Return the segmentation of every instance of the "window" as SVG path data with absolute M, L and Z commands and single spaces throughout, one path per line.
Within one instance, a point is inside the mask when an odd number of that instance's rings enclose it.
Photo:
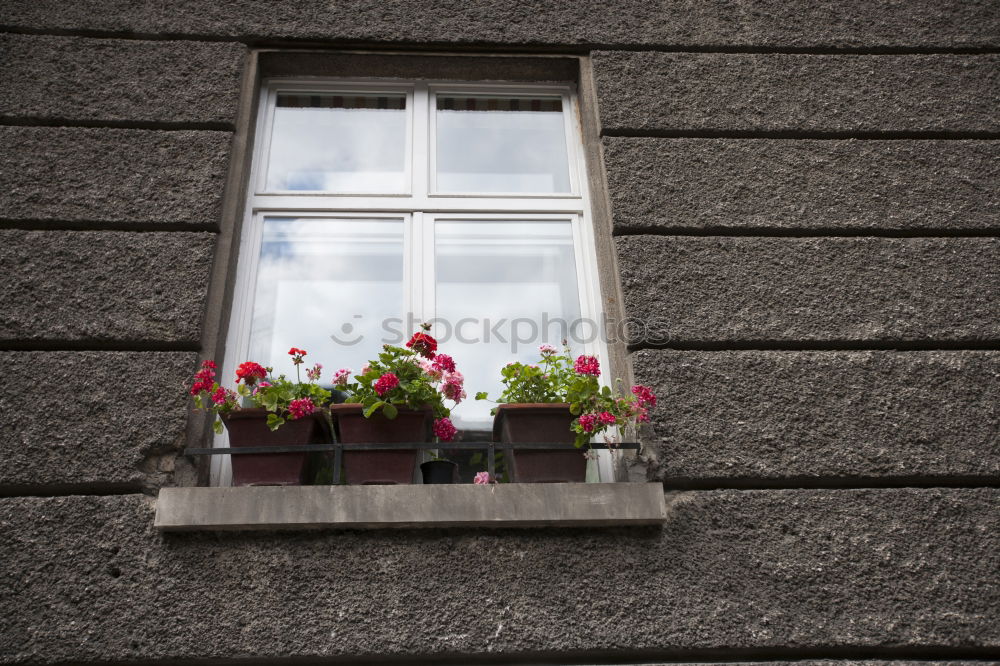
M 452 414 L 460 430 L 489 430 L 491 404 L 472 400 L 475 390 L 499 395 L 499 369 L 510 360 L 536 360 L 538 345 L 568 339 L 573 351 L 609 358 L 599 331 L 602 315 L 576 98 L 572 86 L 376 80 L 271 80 L 263 84 L 224 373 L 231 377 L 238 362 L 249 358 L 282 371 L 290 346 L 308 349 L 308 361 L 323 363 L 325 378 L 341 366 L 357 370 L 385 343 L 402 344 L 421 321 L 431 321 L 444 350 L 454 356 L 465 376 L 469 397 Z M 218 455 L 213 474 L 225 486 L 226 464 Z M 610 478 L 610 463 L 602 462 L 602 477 Z

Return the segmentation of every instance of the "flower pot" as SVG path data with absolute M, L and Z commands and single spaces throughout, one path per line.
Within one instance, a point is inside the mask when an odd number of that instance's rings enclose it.
M 457 463 L 446 460 L 434 460 L 425 462 L 420 465 L 424 484 L 455 484 L 458 477 L 458 467 Z
M 267 410 L 263 408 L 245 408 L 221 416 L 229 435 L 230 448 L 237 448 L 263 446 L 282 446 L 327 443 L 331 442 L 329 426 L 323 413 L 316 413 L 297 420 L 290 420 L 273 432 L 267 425 Z M 231 456 L 233 486 L 285 485 L 299 485 L 303 484 L 308 453 L 292 453 L 240 454 Z
M 498 404 L 493 426 L 493 440 L 506 444 L 537 442 L 573 443 L 577 434 L 569 428 L 576 417 L 572 415 L 567 403 Z M 582 450 L 534 449 L 517 449 L 509 449 L 511 481 L 524 483 L 585 482 L 587 461 Z
M 429 410 L 399 409 L 396 419 L 387 419 L 379 412 L 368 418 L 364 417 L 362 404 L 340 404 L 331 406 L 331 412 L 336 422 L 339 441 L 346 444 L 378 444 L 420 442 L 430 442 L 432 414 Z M 349 485 L 383 484 L 411 484 L 418 455 L 418 449 L 400 450 L 364 450 L 344 451 L 343 462 L 346 480 Z

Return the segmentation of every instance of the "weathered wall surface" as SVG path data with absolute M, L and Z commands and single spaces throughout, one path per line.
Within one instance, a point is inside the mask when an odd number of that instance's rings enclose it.
M 845 647 L 997 645 L 1000 634 L 994 615 L 1000 596 L 1000 541 L 994 528 L 998 489 L 884 489 L 683 492 L 669 495 L 670 519 L 664 529 L 467 532 L 362 532 L 262 535 L 158 535 L 152 532 L 150 500 L 142 496 L 18 498 L 0 502 L 0 541 L 9 551 L 1 601 L 9 611 L 0 621 L 10 646 L 3 656 L 12 661 L 43 655 L 53 661 L 219 657 L 382 655 L 622 651 L 626 653 L 803 647 L 837 650 Z M 203 640 L 207 626 L 213 627 L 212 640 Z
M 823 659 L 830 666 L 986 659 L 1000 656 L 1000 492 L 1000 211 L 999 204 L 1000 9 L 993 0 L 889 1 L 686 0 L 605 2 L 297 2 L 292 9 L 261 0 L 198 2 L 8 0 L 0 5 L 0 258 L 8 276 L 0 285 L 0 554 L 0 663 L 153 664 L 186 660 L 297 663 L 364 656 L 384 662 L 420 655 L 466 663 L 486 654 L 533 662 L 571 658 L 625 662 Z M 232 249 L 222 208 L 237 124 L 239 84 L 249 48 L 290 46 L 592 53 L 611 217 L 626 313 L 656 324 L 631 349 L 636 379 L 657 387 L 662 404 L 646 436 L 651 479 L 663 481 L 671 513 L 664 529 L 187 535 L 153 533 L 151 488 L 169 482 L 187 429 L 183 385 L 211 337 L 206 321 L 213 266 Z

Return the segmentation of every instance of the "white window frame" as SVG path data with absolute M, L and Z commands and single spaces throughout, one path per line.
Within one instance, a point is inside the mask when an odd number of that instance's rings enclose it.
M 262 82 L 252 164 L 243 222 L 232 310 L 221 377 L 228 380 L 248 354 L 253 300 L 263 223 L 265 217 L 299 217 L 404 220 L 404 302 L 417 320 L 428 321 L 434 319 L 434 220 L 459 219 L 474 221 L 507 220 L 563 220 L 571 222 L 582 319 L 599 324 L 604 321 L 594 232 L 577 96 L 574 86 L 498 82 L 404 81 L 388 79 L 274 78 Z M 265 183 L 277 94 L 287 93 L 406 94 L 407 142 L 404 182 L 409 184 L 408 192 L 393 194 L 266 191 Z M 554 194 L 496 193 L 443 193 L 434 191 L 434 116 L 437 94 L 559 97 L 562 102 L 571 192 Z M 607 341 L 601 335 L 582 345 L 582 353 L 598 355 L 603 360 L 601 382 L 609 385 Z M 230 485 L 229 456 L 212 456 L 211 485 Z M 601 450 L 597 464 L 600 481 L 614 481 L 613 453 Z M 215 446 L 227 446 L 226 434 L 216 437 Z

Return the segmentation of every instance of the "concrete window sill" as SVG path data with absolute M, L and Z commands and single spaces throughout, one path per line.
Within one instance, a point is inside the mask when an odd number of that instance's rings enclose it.
M 155 527 L 162 531 L 231 530 L 285 530 L 331 528 L 352 529 L 389 528 L 598 526 L 656 525 L 665 522 L 666 508 L 662 485 L 655 483 L 576 484 L 420 485 L 197 488 L 163 488 L 156 503 Z

